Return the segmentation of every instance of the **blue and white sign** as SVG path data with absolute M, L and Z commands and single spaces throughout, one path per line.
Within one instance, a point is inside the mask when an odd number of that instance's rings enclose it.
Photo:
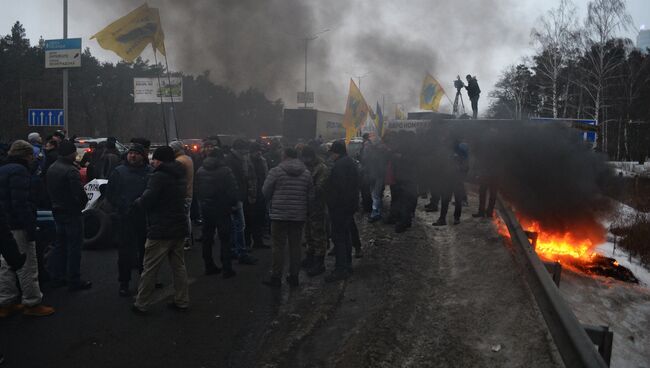
M 46 40 L 44 45 L 45 57 L 45 68 L 56 68 L 81 67 L 81 38 L 70 38 L 68 39 Z
M 58 126 L 63 127 L 64 125 L 65 118 L 63 109 L 28 109 L 28 126 Z

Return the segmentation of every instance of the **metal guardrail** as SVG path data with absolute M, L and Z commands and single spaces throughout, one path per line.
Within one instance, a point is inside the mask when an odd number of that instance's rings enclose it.
M 606 368 L 607 364 L 596 349 L 592 341 L 563 298 L 544 265 L 535 252 L 521 226 L 513 213 L 504 203 L 500 197 L 497 202 L 498 208 L 509 230 L 515 251 L 515 256 L 520 262 L 524 269 L 524 275 L 566 367 L 575 368 L 584 367 L 593 368 L 597 367 Z

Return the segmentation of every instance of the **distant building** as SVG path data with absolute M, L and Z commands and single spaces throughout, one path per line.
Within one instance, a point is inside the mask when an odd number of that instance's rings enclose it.
M 649 47 L 650 49 L 650 29 L 641 29 L 637 37 L 637 39 L 636 46 L 643 51 L 646 52 Z

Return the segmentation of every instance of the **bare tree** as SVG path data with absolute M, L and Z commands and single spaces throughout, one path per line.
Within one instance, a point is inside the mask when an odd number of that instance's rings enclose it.
M 535 104 L 531 99 L 530 82 L 532 77 L 532 73 L 528 67 L 522 63 L 518 65 L 510 65 L 503 73 L 495 85 L 495 89 L 490 92 L 490 97 L 496 100 L 496 103 L 507 109 L 512 119 L 522 119 L 524 116 L 524 112 L 530 112 L 531 106 Z
M 541 79 L 547 83 L 550 90 L 550 102 L 553 118 L 558 118 L 558 113 L 560 81 L 563 69 L 567 67 L 568 62 L 574 55 L 575 45 L 578 35 L 576 9 L 573 3 L 569 0 L 561 0 L 557 8 L 549 10 L 547 14 L 539 18 L 537 27 L 533 28 L 531 32 L 532 41 L 538 48 L 536 72 Z M 568 88 L 564 88 L 566 94 L 568 94 Z
M 601 124 L 602 147 L 606 152 L 607 146 L 607 120 L 602 118 L 602 110 L 606 107 L 604 94 L 607 83 L 610 78 L 614 78 L 613 74 L 620 65 L 620 60 L 612 59 L 607 57 L 608 47 L 608 42 L 615 37 L 616 32 L 623 30 L 628 30 L 633 21 L 626 9 L 626 0 L 592 0 L 588 5 L 587 17 L 585 23 L 584 41 L 585 45 L 585 65 L 582 70 L 586 78 L 582 79 L 582 88 L 593 103 L 593 118 Z

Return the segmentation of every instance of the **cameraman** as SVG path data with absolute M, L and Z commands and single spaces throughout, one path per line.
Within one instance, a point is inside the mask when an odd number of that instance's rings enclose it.
M 468 83 L 466 87 L 469 98 L 471 102 L 473 114 L 473 119 L 477 119 L 478 107 L 478 102 L 481 90 L 480 89 L 476 77 L 472 77 L 469 73 L 466 77 Z

